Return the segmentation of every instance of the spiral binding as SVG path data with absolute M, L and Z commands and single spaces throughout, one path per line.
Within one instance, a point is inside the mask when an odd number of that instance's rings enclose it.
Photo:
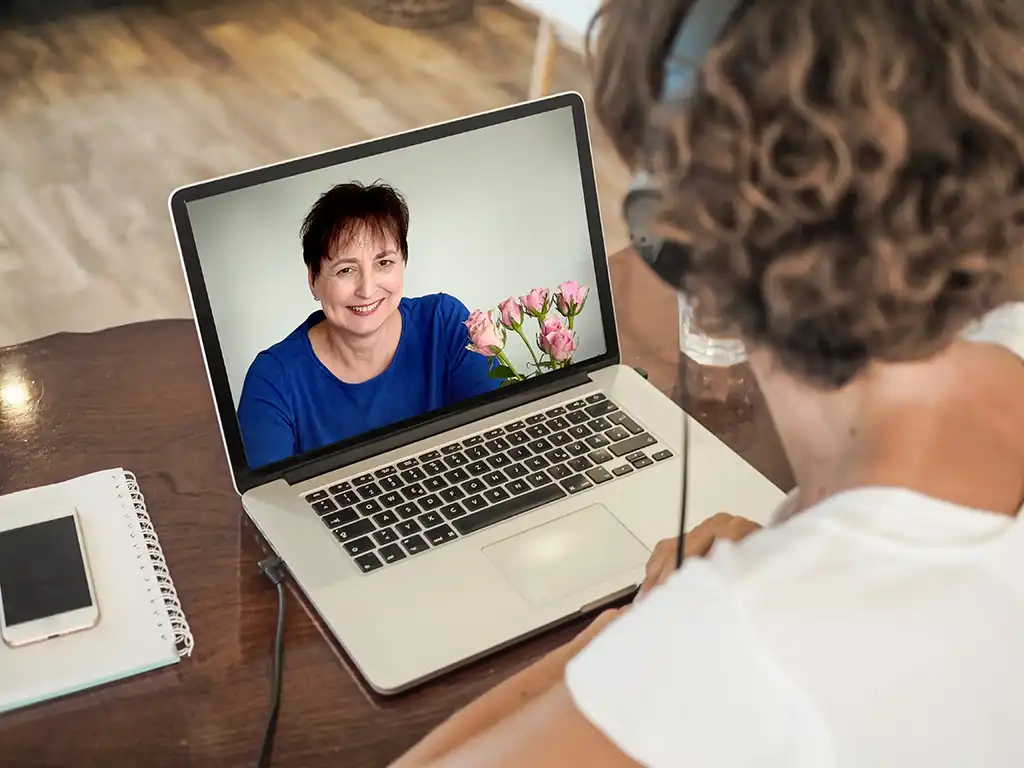
M 174 642 L 179 657 L 190 656 L 194 647 L 194 640 L 168 569 L 157 534 L 146 509 L 144 498 L 135 475 L 127 471 L 123 471 L 141 536 L 129 519 L 129 531 L 137 557 L 143 565 L 144 579 L 163 639 Z M 159 607 L 161 603 L 166 610 L 166 619 Z M 146 561 L 152 566 L 152 570 L 145 567 Z

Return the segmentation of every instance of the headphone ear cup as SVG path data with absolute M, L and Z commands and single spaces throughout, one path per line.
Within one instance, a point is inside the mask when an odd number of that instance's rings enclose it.
M 670 241 L 666 241 L 654 233 L 653 222 L 661 201 L 661 195 L 653 187 L 636 187 L 627 194 L 623 208 L 632 246 L 637 253 L 659 278 L 676 290 L 682 290 L 690 264 L 691 251 L 689 247 Z

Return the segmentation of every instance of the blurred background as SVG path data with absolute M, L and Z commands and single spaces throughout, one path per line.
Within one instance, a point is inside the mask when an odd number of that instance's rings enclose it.
M 589 99 L 589 81 L 583 58 L 583 32 L 599 0 L 28 0 L 0 0 L 0 348 L 63 331 L 88 331 L 151 319 L 190 317 L 191 313 L 167 211 L 167 195 L 181 184 L 323 150 L 555 92 L 574 89 Z M 613 254 L 629 242 L 618 211 L 630 177 L 590 115 L 607 248 Z

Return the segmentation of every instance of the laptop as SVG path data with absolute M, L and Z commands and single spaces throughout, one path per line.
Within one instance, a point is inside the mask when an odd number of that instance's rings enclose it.
M 658 540 L 676 535 L 679 523 L 684 431 L 689 426 L 689 525 L 723 509 L 765 521 L 784 494 L 621 360 L 584 103 L 577 93 L 564 93 L 178 188 L 169 205 L 234 485 L 247 514 L 370 687 L 384 695 L 397 693 L 622 597 L 640 584 L 650 552 Z M 399 193 L 408 211 L 407 246 L 357 257 L 325 278 L 350 252 L 352 237 L 316 241 L 313 211 L 320 199 L 342 201 L 337 216 L 373 211 L 367 188 L 381 201 Z M 323 345 L 363 343 L 394 356 L 379 373 L 345 378 Z M 520 329 L 500 327 L 498 304 L 511 297 L 519 308 L 546 294 L 547 314 L 563 341 L 541 334 L 541 319 L 523 312 Z M 466 323 L 483 316 L 504 345 L 499 356 Z M 373 321 L 380 305 L 401 317 L 401 331 L 388 342 L 383 331 L 394 314 Z M 319 273 L 305 261 L 317 242 L 327 242 Z M 570 298 L 588 290 L 581 309 Z

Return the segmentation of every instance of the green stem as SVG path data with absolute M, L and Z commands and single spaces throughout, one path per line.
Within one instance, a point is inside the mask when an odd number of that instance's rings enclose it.
M 570 331 L 573 330 L 574 326 L 574 319 L 575 315 L 571 314 L 568 317 L 568 328 Z
M 539 360 L 531 345 L 522 331 L 521 325 L 514 329 L 523 341 L 531 355 L 534 363 L 539 368 Z
M 515 376 L 516 380 L 522 380 L 523 378 L 515 369 L 507 357 L 504 352 L 498 352 L 496 356 L 503 366 L 504 366 L 511 370 Z

